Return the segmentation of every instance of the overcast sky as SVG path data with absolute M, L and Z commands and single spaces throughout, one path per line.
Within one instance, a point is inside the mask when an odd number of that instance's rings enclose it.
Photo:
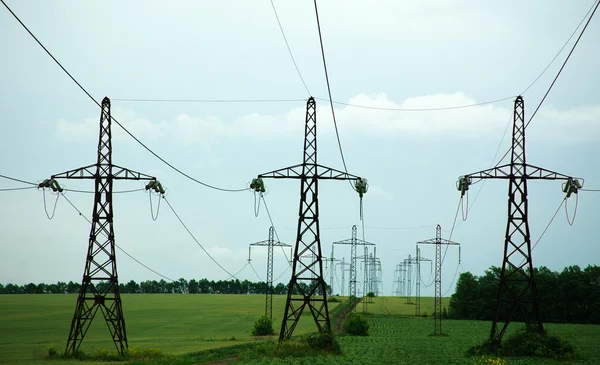
M 270 1 L 98 1 L 11 1 L 7 4 L 98 102 L 106 95 L 112 99 L 112 115 L 163 158 L 203 182 L 230 189 L 244 188 L 255 175 L 301 162 L 305 106 L 308 96 L 328 98 L 312 1 L 273 1 L 308 91 L 304 87 L 287 50 Z M 320 1 L 319 12 L 333 100 L 373 107 L 416 109 L 467 105 L 519 95 L 535 80 L 566 42 L 591 6 L 593 1 L 454 1 Z M 373 110 L 336 104 L 335 112 L 349 173 L 367 177 L 371 187 L 364 199 L 365 238 L 375 244 L 382 263 L 384 294 L 392 294 L 395 264 L 415 252 L 415 242 L 435 237 L 435 224 L 441 224 L 448 239 L 460 196 L 455 186 L 458 176 L 491 167 L 510 146 L 510 134 L 502 136 L 511 118 L 514 98 L 497 103 L 452 110 L 419 112 Z M 0 46 L 1 174 L 35 182 L 67 170 L 95 163 L 100 109 L 57 67 L 5 8 L 0 8 Z M 599 189 L 600 83 L 597 62 L 600 51 L 600 20 L 594 18 L 546 101 L 527 130 L 527 158 L 530 163 L 584 179 L 586 188 Z M 205 188 L 174 172 L 113 124 L 113 163 L 157 177 L 168 189 L 168 200 L 202 245 L 231 273 L 245 266 L 249 243 L 267 239 L 270 223 L 263 206 L 255 218 L 253 192 L 226 193 Z M 53 220 L 45 218 L 42 190 L 0 192 L 0 283 L 81 281 L 90 226 L 64 199 L 59 199 Z M 229 276 L 214 264 L 187 233 L 163 200 L 157 222 L 152 221 L 147 192 L 114 195 L 116 244 L 149 267 L 170 278 L 225 279 Z M 452 239 L 462 244 L 462 267 L 480 276 L 490 265 L 501 265 L 507 210 L 507 181 L 489 181 L 473 186 L 470 195 L 471 210 L 465 223 L 459 215 Z M 562 209 L 534 251 L 534 265 L 561 271 L 565 266 L 597 264 L 600 256 L 597 211 L 600 193 L 580 192 L 576 222 L 571 228 Z M 322 253 L 329 256 L 332 242 L 350 238 L 352 224 L 361 227 L 358 196 L 345 182 L 323 181 L 319 188 Z M 295 243 L 299 194 L 298 180 L 268 180 L 266 201 L 282 242 Z M 531 238 L 535 243 L 564 197 L 560 181 L 533 181 L 529 185 Z M 319 163 L 343 170 L 328 103 L 317 99 Z M 548 88 L 574 42 L 576 35 L 542 77 L 524 94 L 526 119 L 530 116 Z M 119 281 L 162 279 L 117 250 Z M 156 99 L 291 99 L 299 101 L 263 103 L 201 103 L 127 102 L 127 98 Z M 451 295 L 459 251 L 451 246 L 444 262 L 442 292 Z M 69 192 L 66 196 L 90 219 L 94 195 Z M 266 248 L 253 249 L 252 263 L 262 280 L 265 276 Z M 290 272 L 280 250 L 275 257 L 275 278 L 287 283 Z M 92 190 L 92 181 L 61 181 L 66 188 Z M 117 181 L 116 191 L 144 187 L 141 182 Z M 335 257 L 350 260 L 350 246 L 337 246 Z M 249 266 L 239 273 L 239 279 L 258 280 Z M 24 186 L 0 178 L 0 189 Z M 422 255 L 434 259 L 434 246 L 423 246 Z M 428 263 L 421 270 L 426 284 L 432 280 Z M 422 296 L 433 295 L 433 286 L 422 289 Z M 55 197 L 46 195 L 48 207 L 51 211 Z M 573 213 L 575 199 L 568 200 L 569 214 Z

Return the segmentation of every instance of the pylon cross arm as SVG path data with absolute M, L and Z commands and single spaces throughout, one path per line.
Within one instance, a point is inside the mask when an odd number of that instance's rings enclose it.
M 50 176 L 54 179 L 94 179 L 97 177 L 105 177 L 103 176 L 97 176 L 97 164 L 93 164 Z M 112 178 L 115 180 L 134 180 L 153 181 L 157 179 L 152 176 L 148 175 L 129 169 L 115 165 L 112 165 Z
M 514 172 L 511 171 L 512 164 L 507 164 L 465 175 L 459 177 L 456 187 L 460 191 L 462 195 L 469 189 L 473 179 L 509 179 L 514 177 L 536 180 L 559 180 L 576 181 L 578 184 L 580 179 L 530 164 L 525 164 L 521 172 L 520 176 L 514 176 Z
M 345 240 L 333 242 L 333 244 L 351 244 L 355 243 L 357 245 L 374 245 L 376 244 L 365 241 L 357 239 L 355 240 L 351 239 L 347 239 Z
M 315 176 L 319 179 L 342 180 L 357 180 L 362 179 L 358 176 L 354 175 L 338 170 L 317 164 L 312 164 L 312 166 L 316 167 L 315 172 Z M 303 170 L 303 164 L 300 164 L 283 168 L 262 174 L 258 175 L 258 178 L 289 178 L 300 179 L 304 177 Z M 309 167 L 311 164 L 307 164 Z

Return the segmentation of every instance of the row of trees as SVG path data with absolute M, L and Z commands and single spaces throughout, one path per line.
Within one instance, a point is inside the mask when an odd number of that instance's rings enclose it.
M 154 280 L 142 281 L 138 283 L 133 280 L 126 283 L 119 283 L 120 293 L 168 293 L 195 294 L 199 293 L 206 294 L 261 294 L 265 293 L 266 287 L 266 282 L 253 282 L 246 280 L 241 281 L 237 279 L 233 280 L 219 280 L 217 281 L 205 279 L 197 280 L 193 279 L 188 281 L 183 278 L 176 281 L 170 282 L 163 280 L 158 281 Z M 63 282 L 58 282 L 55 284 L 37 284 L 31 283 L 21 286 L 13 284 L 4 285 L 0 283 L 0 294 L 67 294 L 79 293 L 82 284 L 71 281 L 67 283 Z M 287 294 L 288 287 L 282 283 L 279 283 L 272 287 L 272 294 Z M 98 291 L 102 291 L 110 284 L 107 282 L 93 282 Z M 328 286 L 326 291 L 331 292 L 331 288 Z M 301 282 L 300 286 L 306 285 Z
M 196 280 L 192 279 L 188 281 L 183 278 L 173 282 L 162 280 L 159 281 L 153 280 L 142 281 L 138 283 L 133 280 L 126 283 L 119 283 L 120 293 L 197 293 L 220 294 L 230 294 L 265 293 L 266 282 L 253 282 L 246 280 L 219 280 L 217 281 L 205 279 Z M 0 284 L 0 294 L 58 294 L 79 293 L 82 284 L 71 281 L 67 283 L 63 282 L 58 282 L 55 284 L 47 284 L 43 283 L 37 284 L 31 283 L 24 285 L 7 284 L 7 285 Z M 273 289 L 273 294 L 283 294 L 287 293 L 287 286 L 279 282 Z M 101 291 L 109 283 L 105 282 L 95 282 L 97 289 Z
M 534 274 L 542 319 L 544 322 L 559 323 L 587 323 L 600 324 L 600 266 L 591 265 L 582 270 L 577 266 L 569 266 L 561 272 L 554 272 L 546 267 L 534 268 Z M 448 309 L 448 317 L 458 319 L 492 320 L 495 309 L 501 270 L 499 267 L 491 267 L 481 276 L 474 276 L 471 272 L 462 273 L 458 279 L 455 294 L 452 295 Z M 526 285 L 522 283 L 517 285 Z

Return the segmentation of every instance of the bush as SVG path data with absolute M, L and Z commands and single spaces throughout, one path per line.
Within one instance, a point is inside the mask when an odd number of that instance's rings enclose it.
M 371 291 L 367 293 L 367 297 L 371 298 L 375 297 L 375 293 Z
M 369 326 L 368 322 L 366 318 L 360 314 L 354 313 L 355 312 L 350 312 L 343 323 L 343 328 L 345 332 L 351 334 L 351 335 L 368 336 L 368 332 Z
M 323 351 L 336 354 L 340 354 L 342 353 L 340 344 L 335 337 L 332 331 L 325 329 L 318 333 L 319 334 L 310 335 L 306 338 L 306 342 L 307 342 L 311 349 L 318 351 Z
M 48 358 L 55 358 L 60 356 L 58 351 L 54 344 L 50 344 L 49 346 L 48 344 L 47 350 Z
M 481 345 L 475 346 L 468 350 L 468 355 L 486 355 L 490 354 L 511 357 L 527 357 L 531 356 L 536 357 L 560 359 L 577 359 L 578 357 L 573 347 L 569 342 L 558 337 L 547 333 L 540 334 L 534 326 L 529 327 L 527 326 L 520 329 L 512 335 L 502 344 L 488 340 Z
M 273 335 L 275 334 L 273 327 L 272 319 L 266 316 L 261 316 L 254 322 L 254 326 L 252 330 L 252 335 L 256 336 L 260 336 Z
M 339 302 L 341 301 L 337 298 L 333 296 L 329 296 L 331 297 L 328 297 L 327 301 L 330 302 Z

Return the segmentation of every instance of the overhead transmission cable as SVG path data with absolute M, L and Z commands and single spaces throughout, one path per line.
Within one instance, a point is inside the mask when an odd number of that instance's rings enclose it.
M 202 245 L 196 238 L 174 209 L 167 198 L 163 196 L 163 198 L 175 216 L 194 241 L 215 264 L 232 278 L 238 279 L 235 274 L 232 274 L 219 263 Z
M 1 193 L 2 192 L 9 191 L 15 191 L 24 190 L 33 189 L 37 187 L 35 186 L 29 186 L 29 187 L 11 188 L 0 188 Z
M 137 263 L 145 268 L 150 271 L 159 276 L 172 282 L 176 282 L 176 280 L 174 280 L 160 273 L 149 267 L 140 261 L 123 249 L 117 244 L 115 242 L 115 246 L 121 251 Z M 63 197 L 78 213 L 78 214 L 90 224 L 92 224 L 92 223 L 74 204 L 69 200 L 65 194 L 61 193 L 60 193 Z
M 0 178 L 2 178 L 10 180 L 17 182 L 19 182 L 24 184 L 33 185 L 34 187 L 38 185 L 32 182 L 27 181 L 15 178 L 4 175 L 0 175 Z M 3 0 L 0 0 L 1 1 Z
M 187 174 L 170 163 L 156 153 L 135 136 L 117 120 L 111 115 L 111 120 L 117 124 L 121 128 L 140 145 L 158 159 L 169 167 L 185 177 L 199 184 L 212 189 L 227 192 L 239 192 L 249 190 L 249 188 L 237 189 L 230 189 L 222 188 L 209 184 L 203 182 Z M 99 107 L 102 105 L 97 101 L 94 98 L 66 69 L 38 39 L 21 20 L 10 8 L 5 2 L 4 0 L 0 0 L 3 4 L 13 16 L 38 44 L 54 61 L 85 94 Z
M 167 99 L 137 98 L 112 98 L 111 100 L 115 101 L 130 102 L 149 102 L 156 103 L 160 102 L 171 103 L 265 103 L 288 102 L 300 102 L 307 101 L 304 99 Z
M 264 207 L 267 214 L 276 237 L 279 242 L 281 242 L 276 229 L 265 199 L 263 194 L 261 194 L 261 199 L 262 197 Z M 286 253 L 282 246 L 279 246 L 284 255 L 289 266 L 291 267 L 291 258 L 288 258 Z
M 347 166 L 345 161 L 338 129 L 335 113 L 332 97 L 326 62 L 323 43 L 322 35 L 318 13 L 317 0 L 314 0 L 314 4 L 319 36 L 321 52 L 326 80 L 327 87 L 329 99 L 335 130 L 337 140 L 340 153 L 344 168 L 345 173 L 348 174 Z
M 589 17 L 585 25 L 581 31 L 578 37 L 560 68 L 552 82 L 543 97 L 538 104 L 534 111 L 525 125 L 525 128 L 527 128 L 539 110 L 552 89 L 558 78 L 561 74 L 563 70 L 583 35 L 600 4 L 600 0 L 596 0 L 594 5 L 592 5 L 593 11 Z M 496 167 L 500 164 L 503 159 L 510 153 L 511 149 L 509 148 L 495 166 Z M 575 30 L 579 29 L 580 24 Z M 586 16 L 589 14 L 589 10 Z
M 273 0 L 270 0 L 271 3 L 273 11 L 277 20 L 278 25 L 284 40 L 290 56 L 299 77 L 308 95 L 312 95 L 311 94 L 301 73 L 292 52 L 289 44 L 278 15 L 277 11 L 273 2 Z

